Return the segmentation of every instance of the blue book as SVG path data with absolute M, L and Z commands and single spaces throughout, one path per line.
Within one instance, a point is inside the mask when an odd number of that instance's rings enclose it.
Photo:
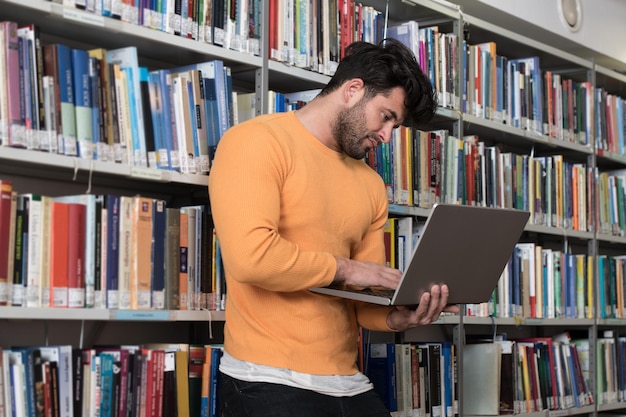
M 221 413 L 219 401 L 219 366 L 223 351 L 222 347 L 214 346 L 211 349 L 210 389 L 209 408 L 209 417 L 219 417 Z
M 78 156 L 77 142 L 76 121 L 74 91 L 74 84 L 72 54 L 72 50 L 69 46 L 61 44 L 55 44 L 58 59 L 57 63 L 59 78 L 58 82 L 60 95 L 61 111 L 62 139 L 62 153 L 71 156 Z
M 166 204 L 164 200 L 153 199 L 153 212 L 152 219 L 153 225 L 152 229 L 153 233 L 152 258 L 152 275 L 151 279 L 152 297 L 152 307 L 155 309 L 165 309 L 165 255 L 166 225 Z
M 89 159 L 93 159 L 93 124 L 90 71 L 89 59 L 89 55 L 87 51 L 79 49 L 72 49 L 72 66 L 74 97 L 74 103 L 76 126 L 76 136 L 78 147 L 78 155 L 82 158 Z
M 118 283 L 119 279 L 118 271 L 119 261 L 119 235 L 120 213 L 120 201 L 121 199 L 119 195 L 106 195 L 105 200 L 105 205 L 107 212 L 107 238 L 106 259 L 107 263 L 106 268 L 106 307 L 110 309 L 117 309 L 119 306 Z
M 441 371 L 444 386 L 442 404 L 442 416 L 446 416 L 450 417 L 454 416 L 454 405 L 453 403 L 454 393 L 456 389 L 456 383 L 454 369 L 455 358 L 452 352 L 452 342 L 441 342 L 441 354 L 443 357 L 443 367 Z
M 163 116 L 163 99 L 159 74 L 159 71 L 153 71 L 148 74 L 148 85 L 149 89 L 151 120 L 153 128 L 155 149 L 157 164 L 157 168 L 164 169 L 169 169 L 169 153 L 164 138 L 166 134 Z
M 206 78 L 203 78 L 203 84 L 205 101 L 204 102 L 205 106 L 206 122 L 207 141 L 209 149 L 209 157 L 212 162 L 220 137 L 219 130 L 219 117 L 217 107 L 217 95 L 215 83 Z
M 396 387 L 396 355 L 395 351 L 396 347 L 395 343 L 373 343 L 366 347 L 368 351 L 366 358 L 365 369 L 365 373 L 373 384 L 375 390 L 381 398 L 387 409 L 391 412 L 398 410 Z
M 101 94 L 102 84 L 100 76 L 101 72 L 101 62 L 99 59 L 89 56 L 89 76 L 91 100 L 92 130 L 92 153 L 93 159 L 100 159 L 106 156 L 98 155 L 98 144 L 106 138 L 104 121 L 105 117 L 100 95 Z
M 145 133 L 139 122 L 138 114 L 136 113 L 142 108 L 138 108 L 138 100 L 141 95 L 140 92 L 140 88 L 135 90 L 135 76 L 140 76 L 131 67 L 121 67 L 121 70 L 125 72 L 127 81 L 127 86 L 128 100 L 130 111 L 131 142 L 133 159 L 130 161 L 133 166 L 147 167 L 147 155 L 145 137 Z
M 100 417 L 113 417 L 113 410 L 114 406 L 113 402 L 114 396 L 114 373 L 113 369 L 114 365 L 114 357 L 108 353 L 99 353 L 100 361 L 100 386 L 101 390 L 100 403 Z
M 154 82 L 158 84 L 158 94 L 161 99 L 161 111 L 163 131 L 162 144 L 159 151 L 161 156 L 164 149 L 167 153 L 167 159 L 160 158 L 159 162 L 161 167 L 165 169 L 176 170 L 180 169 L 179 161 L 178 157 L 172 158 L 177 151 L 177 138 L 175 133 L 174 124 L 172 116 L 171 89 L 171 85 L 168 79 L 168 74 L 166 70 L 160 70 L 155 72 L 155 78 Z
M 136 166 L 147 167 L 147 156 L 145 132 L 143 128 L 144 124 L 143 100 L 142 100 L 140 84 L 140 69 L 139 69 L 137 48 L 132 46 L 107 51 L 107 62 L 111 64 L 117 64 L 123 69 L 127 76 L 128 94 L 131 110 L 131 118 L 133 155 L 134 161 L 130 161 Z

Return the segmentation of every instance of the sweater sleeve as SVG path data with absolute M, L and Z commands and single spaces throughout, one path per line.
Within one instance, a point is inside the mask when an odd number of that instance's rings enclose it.
M 289 153 L 276 137 L 277 133 L 262 123 L 245 123 L 230 129 L 220 141 L 209 177 L 209 191 L 212 213 L 226 268 L 231 277 L 239 282 L 253 285 L 270 291 L 285 292 L 296 291 L 329 284 L 334 278 L 337 266 L 334 256 L 330 253 L 300 250 L 299 246 L 281 237 L 278 227 L 281 213 L 281 188 L 288 175 L 292 161 Z

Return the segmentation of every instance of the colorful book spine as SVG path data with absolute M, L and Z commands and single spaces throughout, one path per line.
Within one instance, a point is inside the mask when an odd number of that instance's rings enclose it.
M 0 305 L 7 305 L 9 300 L 9 280 L 12 273 L 9 269 L 10 264 L 9 260 L 12 255 L 10 235 L 11 237 L 12 207 L 12 199 L 13 187 L 11 182 L 7 180 L 0 180 Z M 13 221 L 15 220 L 13 216 Z
M 76 127 L 76 137 L 78 148 L 78 154 L 81 158 L 88 159 L 93 159 L 94 154 L 93 143 L 93 129 L 92 98 L 89 63 L 89 55 L 86 50 L 72 48 L 71 53 L 72 72 L 73 78 L 73 93 Z

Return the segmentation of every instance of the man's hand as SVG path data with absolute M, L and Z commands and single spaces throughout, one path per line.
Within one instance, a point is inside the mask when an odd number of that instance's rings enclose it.
M 372 262 L 363 262 L 340 257 L 336 257 L 337 263 L 337 269 L 334 282 L 349 285 L 369 287 L 372 286 L 380 286 L 393 289 L 396 289 L 402 277 L 402 271 Z
M 387 315 L 387 324 L 392 330 L 403 331 L 415 327 L 429 324 L 437 320 L 442 311 L 458 313 L 460 308 L 456 305 L 447 305 L 449 291 L 447 285 L 434 285 L 429 292 L 422 294 L 419 304 L 415 310 L 404 306 L 397 306 Z

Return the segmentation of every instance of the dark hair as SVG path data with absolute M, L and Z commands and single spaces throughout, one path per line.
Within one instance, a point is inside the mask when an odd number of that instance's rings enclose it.
M 405 90 L 405 105 L 406 111 L 404 125 L 412 127 L 418 127 L 429 122 L 435 114 L 438 105 L 436 92 L 431 83 L 420 67 L 412 51 L 395 39 L 385 39 L 377 45 L 361 41 L 353 43 L 346 48 L 345 55 L 339 64 L 334 75 L 321 92 L 320 96 L 325 95 L 338 88 L 346 81 L 356 78 L 363 79 L 366 97 L 370 98 L 379 94 L 386 95 L 392 89 L 399 86 Z

